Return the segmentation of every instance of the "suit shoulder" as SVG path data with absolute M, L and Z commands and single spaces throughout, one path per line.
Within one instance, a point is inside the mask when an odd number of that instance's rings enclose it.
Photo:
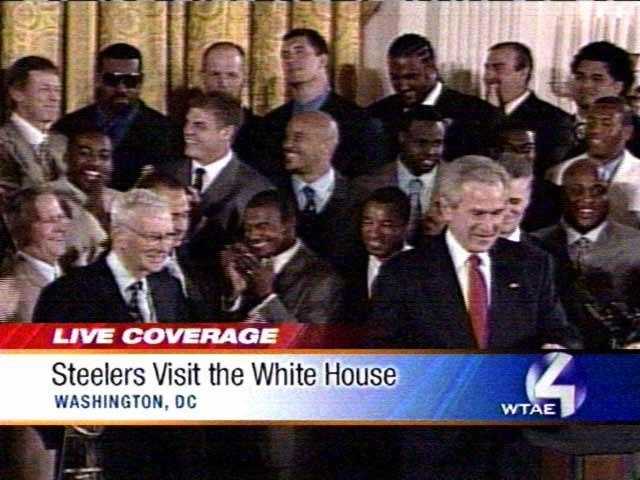
M 436 108 L 442 108 L 446 107 L 457 108 L 457 109 L 462 108 L 472 109 L 477 112 L 483 112 L 488 114 L 492 114 L 496 113 L 497 109 L 484 100 L 472 95 L 467 94 L 445 87 L 441 95 L 436 104 Z
M 262 117 L 263 126 L 267 127 L 272 124 L 277 123 L 286 122 L 291 117 L 292 111 L 292 103 L 293 102 L 289 101 L 272 110 Z
M 274 188 L 273 184 L 264 176 L 255 169 L 241 160 L 238 160 L 239 165 L 238 170 L 239 177 L 243 183 L 249 183 L 253 184 L 257 187 L 267 190 Z
M 548 262 L 551 257 L 545 250 L 531 242 L 515 242 L 500 238 L 496 243 L 496 251 L 498 255 L 507 256 L 514 259 L 514 266 L 517 262 L 521 263 L 536 263 L 541 261 Z
M 572 118 L 570 114 L 558 107 L 536 96 L 532 97 L 532 103 L 538 111 L 542 112 L 546 116 L 551 117 L 555 117 L 562 120 L 567 122 L 573 124 Z
M 377 117 L 381 116 L 385 116 L 389 114 L 389 109 L 395 109 L 399 108 L 400 104 L 399 98 L 397 94 L 393 94 L 376 101 L 369 105 L 365 110 L 372 116 Z
M 76 110 L 68 113 L 64 115 L 53 124 L 52 130 L 59 132 L 68 136 L 77 130 L 77 129 L 86 127 L 88 122 L 95 122 L 96 108 L 96 104 L 91 104 Z
M 165 126 L 169 126 L 171 122 L 170 121 L 169 117 L 154 109 L 150 107 L 143 102 L 141 102 L 140 107 L 140 115 L 139 120 L 145 123 L 149 122 Z

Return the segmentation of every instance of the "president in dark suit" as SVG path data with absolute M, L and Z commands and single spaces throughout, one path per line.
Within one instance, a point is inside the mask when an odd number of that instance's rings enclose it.
M 393 161 L 398 154 L 397 131 L 398 120 L 404 111 L 417 105 L 429 105 L 435 107 L 450 124 L 447 130 L 446 145 L 446 159 L 450 160 L 466 154 L 488 154 L 491 143 L 493 129 L 498 119 L 498 110 L 481 99 L 447 88 L 442 81 L 437 68 L 434 49 L 428 39 L 414 33 L 403 35 L 394 40 L 389 48 L 387 57 L 389 74 L 395 94 L 386 97 L 369 106 L 368 111 L 371 116 L 382 121 L 390 146 L 389 161 Z
M 327 71 L 329 52 L 326 41 L 316 30 L 304 29 L 293 29 L 284 36 L 281 56 L 286 82 L 292 96 L 292 100 L 270 112 L 263 118 L 261 140 L 260 139 L 263 157 L 261 170 L 276 179 L 285 174 L 282 168 L 284 155 L 282 147 L 287 125 L 292 116 L 298 113 L 310 111 L 322 111 L 332 116 L 339 126 L 340 137 L 332 165 L 343 175 L 350 178 L 370 171 L 386 162 L 386 147 L 383 141 L 381 126 L 372 120 L 364 110 L 351 101 L 335 93 L 331 88 Z
M 528 87 L 534 71 L 534 62 L 530 49 L 525 45 L 518 42 L 503 42 L 490 47 L 485 65 L 484 80 L 487 89 L 489 101 L 501 111 L 501 120 L 517 121 L 535 133 L 537 157 L 535 168 L 537 176 L 543 176 L 546 169 L 562 161 L 573 146 L 573 124 L 569 114 L 537 97 Z
M 369 321 L 375 345 L 409 348 L 534 349 L 546 344 L 578 346 L 577 338 L 567 322 L 554 290 L 550 255 L 525 245 L 498 238 L 506 205 L 508 176 L 502 167 L 485 157 L 464 157 L 443 166 L 438 186 L 443 216 L 448 226 L 445 234 L 427 241 L 423 247 L 398 254 L 383 266 L 374 289 L 372 310 Z M 498 478 L 500 452 L 505 443 L 500 434 L 491 431 L 433 430 L 400 431 L 398 455 L 401 478 L 422 478 L 491 479 Z M 463 453 L 470 448 L 474 449 L 473 455 Z
M 97 61 L 97 102 L 66 115 L 53 125 L 53 129 L 71 137 L 74 133 L 92 128 L 102 131 L 110 137 L 113 148 L 113 173 L 110 187 L 123 191 L 132 187 L 145 165 L 156 165 L 174 158 L 179 155 L 181 149 L 179 131 L 166 116 L 146 105 L 139 97 L 144 78 L 141 52 L 133 46 L 121 42 L 107 47 L 99 53 Z

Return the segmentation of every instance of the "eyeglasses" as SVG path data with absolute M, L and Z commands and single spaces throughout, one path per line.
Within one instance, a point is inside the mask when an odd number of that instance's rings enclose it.
M 128 225 L 123 224 L 123 226 L 134 233 L 145 241 L 151 245 L 158 245 L 162 243 L 171 243 L 175 242 L 176 236 L 174 232 L 163 234 L 155 234 L 143 232 L 137 230 Z
M 117 87 L 122 83 L 127 88 L 135 88 L 141 83 L 142 79 L 142 73 L 128 73 L 108 72 L 102 74 L 102 83 L 107 86 L 113 87 Z

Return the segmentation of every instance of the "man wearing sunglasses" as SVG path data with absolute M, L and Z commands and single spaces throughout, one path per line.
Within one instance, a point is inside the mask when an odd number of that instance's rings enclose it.
M 143 166 L 150 164 L 154 165 L 174 157 L 181 151 L 179 130 L 172 125 L 166 116 L 148 106 L 139 98 L 144 80 L 142 55 L 138 49 L 125 43 L 119 43 L 108 46 L 99 53 L 97 61 L 96 86 L 96 102 L 81 109 L 64 116 L 54 125 L 54 129 L 71 137 L 78 130 L 85 130 L 90 127 L 103 131 L 110 137 L 113 147 L 114 168 L 111 183 L 112 188 L 124 191 L 132 187 L 139 176 Z

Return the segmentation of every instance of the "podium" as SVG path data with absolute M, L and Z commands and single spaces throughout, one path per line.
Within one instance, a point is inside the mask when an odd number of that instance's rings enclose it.
M 556 427 L 526 430 L 525 436 L 530 443 L 542 449 L 542 480 L 633 480 L 638 477 L 634 469 L 633 453 L 640 452 L 640 425 L 577 425 L 576 426 Z

